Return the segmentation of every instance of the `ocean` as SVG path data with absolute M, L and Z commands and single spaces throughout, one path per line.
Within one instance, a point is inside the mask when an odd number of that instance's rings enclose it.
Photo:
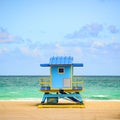
M 38 100 L 42 98 L 43 94 L 43 93 L 39 91 L 40 87 L 39 82 L 40 82 L 40 78 L 44 76 L 0 76 L 0 100 Z M 120 100 L 120 76 L 85 76 L 83 77 L 84 85 L 84 91 L 82 92 L 81 93 L 83 100 Z M 77 77 L 82 77 L 80 76 L 74 76 Z

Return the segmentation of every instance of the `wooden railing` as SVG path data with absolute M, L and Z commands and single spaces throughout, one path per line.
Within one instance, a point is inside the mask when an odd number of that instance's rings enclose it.
M 51 86 L 51 84 L 50 77 L 41 77 L 40 80 L 40 89 L 43 90 L 50 90 Z
M 78 89 L 79 90 L 83 90 L 84 86 L 84 84 L 83 77 L 79 76 L 79 77 L 74 76 L 76 77 L 73 77 L 72 84 L 72 89 L 77 90 Z
M 74 77 L 73 78 L 71 86 L 72 85 L 71 89 L 72 87 L 72 90 L 83 90 L 84 86 L 83 77 L 78 76 L 77 78 L 76 76 Z M 40 80 L 40 90 L 50 90 L 52 87 L 52 80 L 51 82 L 50 77 L 41 77 Z

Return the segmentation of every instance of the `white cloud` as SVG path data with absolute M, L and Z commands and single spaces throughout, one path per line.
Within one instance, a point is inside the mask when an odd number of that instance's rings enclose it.
M 11 61 L 17 61 L 19 60 L 17 59 L 22 58 L 22 61 L 19 61 L 20 63 L 23 61 L 25 63 L 29 62 L 31 64 L 33 63 L 38 65 L 40 63 L 48 62 L 50 57 L 53 56 L 73 56 L 74 58 L 74 62 L 82 62 L 85 64 L 85 68 L 91 70 L 91 66 L 95 66 L 99 67 L 102 65 L 106 65 L 106 63 L 111 65 L 112 62 L 110 63 L 107 62 L 111 60 L 111 61 L 115 62 L 120 60 L 120 44 L 116 43 L 107 43 L 103 41 L 93 41 L 89 42 L 73 41 L 69 42 L 60 42 L 56 44 L 43 44 L 45 45 L 38 44 L 34 44 L 34 47 L 26 46 L 16 48 L 16 50 L 8 51 L 9 50 L 5 47 L 1 49 L 0 50 L 0 54 L 2 53 L 9 52 L 10 55 L 13 55 L 9 57 L 13 60 Z M 8 56 L 8 54 L 2 54 L 4 59 L 8 57 L 4 57 L 5 55 Z M 90 69 L 89 67 L 90 65 Z M 16 57 L 17 56 L 19 57 Z M 26 64 L 25 65 L 26 67 Z
M 0 48 L 0 54 L 2 54 L 8 52 L 8 49 L 6 48 Z
M 0 29 L 0 43 L 24 43 L 24 41 L 21 37 L 15 36 L 12 35 L 8 33 L 5 29 L 1 28 Z
M 114 34 L 115 35 L 117 35 L 119 32 L 119 27 L 114 25 L 108 25 L 106 26 L 105 24 L 94 23 L 90 24 L 87 24 L 79 28 L 81 29 L 73 31 L 73 33 L 67 34 L 65 37 L 65 38 L 70 39 L 83 39 L 92 38 L 96 38 L 98 39 L 102 37 L 103 39 L 107 34 L 107 37 Z
M 66 53 L 66 49 L 62 46 L 60 44 L 56 44 L 55 47 L 55 51 L 54 51 L 56 55 L 64 55 Z
M 95 23 L 91 23 L 93 24 L 86 24 L 86 25 L 81 27 L 79 30 L 75 31 L 72 33 L 65 36 L 66 38 L 71 39 L 87 38 L 90 37 L 98 37 L 98 36 L 103 29 L 103 25 L 101 24 Z
M 35 50 L 34 48 L 32 52 L 33 56 L 37 56 L 41 55 L 41 51 L 37 48 L 35 48 Z
M 55 44 L 55 48 L 53 45 L 53 49 L 51 49 L 49 50 L 49 47 L 48 50 L 48 51 L 53 51 L 51 52 L 53 55 L 54 56 L 72 56 L 76 58 L 76 59 L 80 58 L 79 59 L 83 57 L 83 49 L 80 45 L 80 44 L 74 46 L 73 44 L 74 40 L 73 42 L 67 44 L 65 43 L 60 43 L 62 44 L 59 43 Z
M 34 57 L 42 55 L 42 52 L 37 48 L 31 49 L 28 47 L 21 47 L 20 50 L 22 53 L 30 56 L 34 56 Z
M 104 47 L 106 43 L 103 41 L 93 41 L 92 46 L 93 47 Z
M 4 32 L 0 32 L 0 43 L 7 43 L 14 42 L 13 37 L 14 36 L 7 34 L 9 33 Z
M 114 25 L 109 25 L 108 28 L 109 32 L 114 34 L 119 32 L 119 29 Z

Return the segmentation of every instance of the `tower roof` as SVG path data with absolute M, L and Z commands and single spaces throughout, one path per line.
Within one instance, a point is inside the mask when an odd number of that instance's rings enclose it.
M 63 64 L 61 65 L 66 64 L 72 64 L 73 60 L 73 57 L 69 56 L 70 57 L 64 56 L 66 57 L 51 57 L 49 63 L 51 65 L 58 65 Z
M 48 64 L 40 64 L 40 66 L 44 67 L 48 67 L 54 65 L 71 65 L 75 67 L 83 67 L 83 64 L 81 63 L 73 63 L 73 57 L 70 56 L 66 56 L 62 57 L 64 56 L 53 57 L 55 56 L 51 57 Z

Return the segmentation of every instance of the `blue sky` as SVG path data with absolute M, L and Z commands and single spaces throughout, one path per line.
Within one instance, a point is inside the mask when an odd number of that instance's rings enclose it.
M 74 56 L 74 62 L 79 62 L 84 64 L 83 68 L 75 68 L 75 74 L 80 75 L 120 75 L 120 13 L 119 15 L 120 7 L 120 0 L 0 0 L 0 75 L 49 75 L 49 68 L 42 68 L 38 65 L 41 63 L 48 63 L 50 57 L 55 56 Z

